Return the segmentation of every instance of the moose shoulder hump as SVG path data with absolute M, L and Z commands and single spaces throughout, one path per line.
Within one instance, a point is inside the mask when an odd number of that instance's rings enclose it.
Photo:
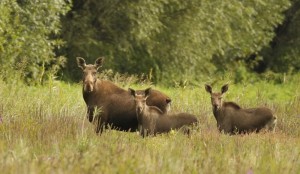
M 225 107 L 229 107 L 233 108 L 237 110 L 241 109 L 241 108 L 237 103 L 233 102 L 224 102 L 223 106 Z

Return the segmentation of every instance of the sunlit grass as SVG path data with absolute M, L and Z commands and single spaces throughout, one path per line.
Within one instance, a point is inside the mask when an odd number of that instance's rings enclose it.
M 299 173 L 300 169 L 300 108 L 300 97 L 298 83 L 288 83 L 281 86 L 263 82 L 246 85 L 231 85 L 225 99 L 237 102 L 243 107 L 267 106 L 271 108 L 278 118 L 278 124 L 275 133 L 266 133 L 232 136 L 220 134 L 217 130 L 210 103 L 210 96 L 204 91 L 204 82 L 197 87 L 172 88 L 162 87 L 152 87 L 162 90 L 172 98 L 172 112 L 188 112 L 196 114 L 200 122 L 199 127 L 192 131 L 190 138 L 179 132 L 143 138 L 136 133 L 121 132 L 113 130 L 107 130 L 101 136 L 95 135 L 93 126 L 85 117 L 86 108 L 82 97 L 80 85 L 57 82 L 47 86 L 32 87 L 20 84 L 10 85 L 0 82 L 0 114 L 3 121 L 0 125 L 0 173 L 248 173 Z M 124 88 L 130 87 L 144 89 L 150 85 L 144 84 L 127 85 L 123 83 Z M 213 85 L 214 90 L 220 90 L 221 84 Z

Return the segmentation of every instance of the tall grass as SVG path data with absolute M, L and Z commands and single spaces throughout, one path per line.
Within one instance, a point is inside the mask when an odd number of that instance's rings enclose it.
M 86 108 L 82 97 L 80 85 L 55 82 L 51 85 L 34 87 L 20 84 L 6 84 L 0 81 L 0 115 L 2 119 L 0 126 L 0 173 L 296 173 L 300 173 L 300 95 L 298 84 L 292 82 L 282 85 L 276 85 L 264 82 L 246 85 L 230 85 L 226 100 L 236 101 L 243 107 L 267 106 L 272 109 L 278 118 L 278 124 L 275 133 L 265 133 L 231 136 L 221 134 L 217 131 L 216 124 L 211 110 L 210 97 L 204 90 L 204 83 L 196 87 L 174 88 L 156 87 L 169 95 L 173 99 L 172 112 L 188 112 L 196 114 L 200 121 L 200 126 L 193 131 L 190 138 L 178 132 L 174 132 L 153 137 L 142 138 L 136 133 L 121 132 L 107 129 L 101 136 L 95 135 L 93 126 L 85 117 Z M 125 87 L 132 86 L 137 89 L 145 89 L 149 84 L 119 84 Z M 214 90 L 220 90 L 221 84 L 214 85 Z

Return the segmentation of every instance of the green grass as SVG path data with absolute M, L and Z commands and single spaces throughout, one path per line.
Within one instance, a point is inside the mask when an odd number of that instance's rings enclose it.
M 246 85 L 230 85 L 226 99 L 237 102 L 243 107 L 267 106 L 273 110 L 278 118 L 278 124 L 275 133 L 265 133 L 231 136 L 221 134 L 217 131 L 216 122 L 212 114 L 209 95 L 204 91 L 204 83 L 199 84 L 199 87 L 171 88 L 161 87 L 153 87 L 165 92 L 173 99 L 172 112 L 187 112 L 194 113 L 200 120 L 200 126 L 193 131 L 190 138 L 179 132 L 174 132 L 153 137 L 142 138 L 136 133 L 121 132 L 112 130 L 108 130 L 98 137 L 94 132 L 94 126 L 85 119 L 86 108 L 82 97 L 80 85 L 55 82 L 51 85 L 35 87 L 18 84 L 6 84 L 0 81 L 0 111 L 3 121 L 0 125 L 0 173 L 245 173 L 249 172 L 258 173 L 300 173 L 300 94 L 298 81 L 280 85 L 264 82 Z M 132 87 L 136 89 L 144 89 L 150 85 L 144 84 L 133 85 L 127 84 L 119 84 L 125 88 Z M 221 84 L 213 85 L 214 90 L 220 90 Z

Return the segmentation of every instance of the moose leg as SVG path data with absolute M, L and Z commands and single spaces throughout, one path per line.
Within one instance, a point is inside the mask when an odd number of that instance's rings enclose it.
M 87 115 L 87 117 L 89 121 L 90 122 L 94 121 L 93 120 L 95 108 L 91 106 L 88 106 Z
M 140 132 L 140 133 L 143 138 L 147 135 L 145 135 L 146 133 L 144 129 L 143 128 Z
M 142 137 L 144 138 L 150 135 L 150 130 L 143 128 L 141 132 Z
M 222 124 L 224 125 L 219 125 L 219 131 L 222 132 L 226 134 L 232 135 L 234 132 L 231 125 L 226 125 Z
M 143 129 L 142 125 L 138 125 L 138 127 L 139 135 L 141 135 L 144 139 L 144 127 Z

